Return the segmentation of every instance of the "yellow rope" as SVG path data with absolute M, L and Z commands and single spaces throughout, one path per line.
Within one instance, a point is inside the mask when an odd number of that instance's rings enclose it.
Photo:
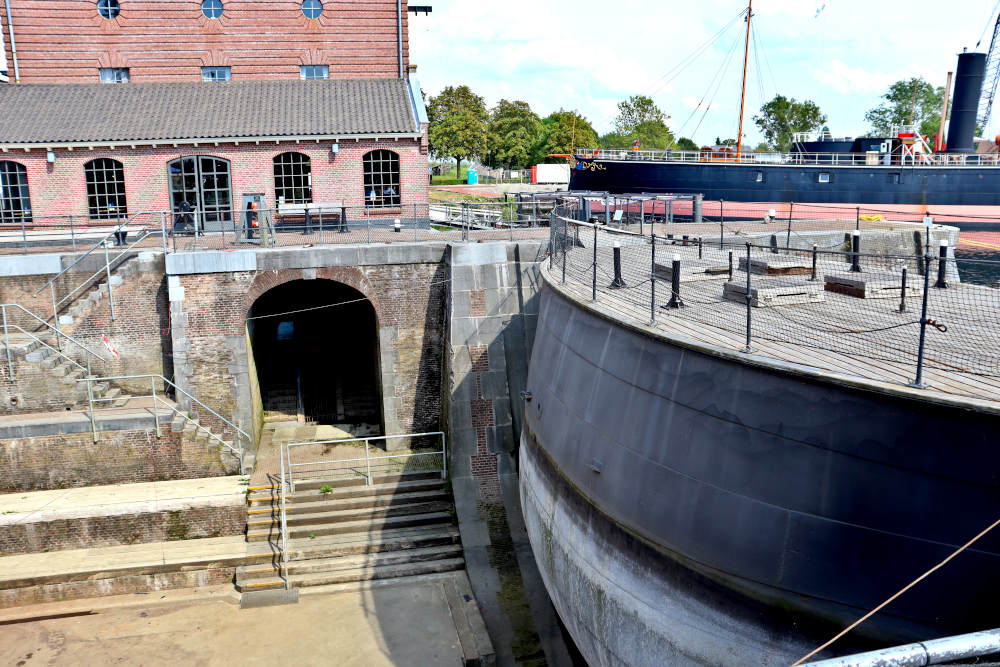
M 960 239 L 959 243 L 969 244 L 972 245 L 1000 251 L 1000 245 L 988 243 L 966 239 Z
M 1000 518 L 992 524 L 935 566 L 925 572 L 906 586 L 822 645 L 793 663 L 792 667 L 796 667 L 814 655 L 828 647 L 904 593 L 932 573 L 940 568 L 1000 524 Z

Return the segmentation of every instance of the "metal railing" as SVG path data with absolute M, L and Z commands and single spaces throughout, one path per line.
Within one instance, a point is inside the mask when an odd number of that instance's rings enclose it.
M 808 165 L 887 166 L 943 166 L 1000 167 L 1000 154 L 974 154 L 918 153 L 914 155 L 906 155 L 896 152 L 873 155 L 868 153 L 780 152 L 769 152 L 765 153 L 745 152 L 737 156 L 735 152 L 716 150 L 688 151 L 670 150 L 578 149 L 574 157 L 583 160 L 693 162 L 712 162 L 738 164 Z
M 279 450 L 280 466 L 280 484 L 279 488 L 280 496 L 280 526 L 281 530 L 280 559 L 280 569 L 286 590 L 291 590 L 291 583 L 288 564 L 289 560 L 288 544 L 289 540 L 286 511 L 286 490 L 285 453 Z
M 87 383 L 91 425 L 95 441 L 97 437 L 97 431 L 94 404 L 100 402 L 111 402 L 122 400 L 118 397 L 110 398 L 94 398 L 93 393 L 93 383 L 148 379 L 150 380 L 150 396 L 153 401 L 154 423 L 157 435 L 161 434 L 160 421 L 155 409 L 158 404 L 162 404 L 176 414 L 181 416 L 189 423 L 195 425 L 196 429 L 205 433 L 221 447 L 229 450 L 238 460 L 241 473 L 244 472 L 244 456 L 247 445 L 252 440 L 248 434 L 230 421 L 166 378 L 157 374 L 131 375 L 82 378 L 76 381 Z M 184 397 L 217 419 L 234 432 L 234 440 L 240 445 L 231 444 L 205 426 L 196 421 L 174 403 L 165 399 L 167 388 Z M 156 390 L 156 381 L 162 381 L 164 388 L 158 396 Z M 129 399 L 142 398 L 146 396 L 131 394 Z
M 444 432 L 432 432 L 373 437 L 363 436 L 333 440 L 293 443 L 286 445 L 285 451 L 289 488 L 294 492 L 296 483 L 293 472 L 297 469 L 306 469 L 310 472 L 309 479 L 328 479 L 340 475 L 352 478 L 360 476 L 365 477 L 367 485 L 371 485 L 373 477 L 373 460 L 376 472 L 385 472 L 399 464 L 387 462 L 403 459 L 410 460 L 425 457 L 441 457 L 441 468 L 420 468 L 420 472 L 440 472 L 442 479 L 447 478 L 446 438 Z M 364 442 L 366 456 L 346 459 L 330 458 L 297 462 L 292 461 L 292 448 L 318 447 L 322 448 Z M 397 439 L 436 438 L 440 436 L 440 449 L 426 452 L 418 450 L 414 453 L 398 454 L 387 454 L 371 457 L 371 443 Z
M 85 371 L 89 375 L 91 371 L 91 358 L 103 362 L 108 360 L 102 355 L 70 336 L 61 331 L 29 310 L 18 304 L 7 303 L 0 305 L 0 315 L 3 321 L 4 338 L 9 378 L 14 378 L 13 358 L 10 340 L 10 329 L 15 329 L 34 340 L 77 367 Z M 25 314 L 34 322 L 55 334 L 56 347 L 53 347 L 32 332 L 11 321 L 8 315 L 8 309 L 15 309 Z M 86 365 L 82 364 L 78 361 L 62 351 L 62 346 L 60 342 L 62 338 L 76 346 L 85 353 Z

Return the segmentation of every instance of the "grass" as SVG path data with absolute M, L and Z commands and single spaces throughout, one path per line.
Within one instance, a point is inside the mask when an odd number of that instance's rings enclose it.
M 332 493 L 333 488 L 329 485 L 324 485 L 320 488 L 320 492 L 323 494 L 328 494 Z

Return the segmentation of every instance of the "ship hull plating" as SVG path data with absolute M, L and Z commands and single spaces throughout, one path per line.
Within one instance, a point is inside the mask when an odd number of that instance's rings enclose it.
M 826 165 L 724 164 L 716 162 L 661 162 L 638 160 L 580 159 L 572 172 L 570 190 L 606 191 L 613 194 L 650 193 L 703 194 L 707 200 L 724 200 L 728 202 L 801 202 L 858 205 L 876 208 L 881 205 L 909 207 L 929 207 L 943 213 L 1000 214 L 1000 167 L 858 166 Z
M 539 321 L 529 376 L 521 471 L 522 501 L 536 558 L 552 599 L 585 656 L 595 664 L 653 664 L 645 655 L 705 664 L 742 664 L 765 657 L 778 663 L 870 610 L 994 521 L 1000 495 L 998 415 L 856 386 L 787 366 L 747 361 L 735 353 L 699 349 L 606 319 L 544 282 Z M 989 535 L 855 631 L 878 642 L 903 642 L 999 626 L 1000 611 L 993 602 L 1000 587 L 1000 536 Z

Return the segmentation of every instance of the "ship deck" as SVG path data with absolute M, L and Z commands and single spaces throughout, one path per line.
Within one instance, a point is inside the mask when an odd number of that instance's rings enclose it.
M 722 297 L 728 277 L 729 250 L 704 245 L 701 259 L 696 245 L 657 244 L 657 265 L 666 266 L 674 253 L 681 259 L 681 309 L 663 309 L 670 296 L 670 280 L 656 279 L 655 323 L 651 323 L 651 247 L 648 238 L 627 239 L 602 229 L 597 244 L 597 302 L 592 302 L 593 228 L 580 229 L 578 242 L 566 252 L 566 283 L 562 284 L 562 255 L 557 252 L 552 267 L 544 266 L 549 280 L 556 288 L 608 316 L 701 347 L 744 356 L 749 360 L 771 360 L 871 386 L 927 396 L 972 398 L 977 407 L 1000 411 L 1000 289 L 955 282 L 950 262 L 947 289 L 935 288 L 938 261 L 933 260 L 929 280 L 927 317 L 945 328 L 927 325 L 922 379 L 926 389 L 911 387 L 917 374 L 923 282 L 914 258 L 862 257 L 860 273 L 852 272 L 843 255 L 819 255 L 816 282 L 808 274 L 779 276 L 751 275 L 753 288 L 769 288 L 801 295 L 783 298 L 794 300 L 810 290 L 821 295 L 822 301 L 751 308 L 751 352 L 746 353 L 747 300 L 732 301 Z M 827 275 L 833 281 L 863 276 L 874 285 L 880 281 L 898 285 L 891 298 L 861 298 L 825 289 Z M 810 271 L 811 253 L 753 248 L 752 260 L 795 264 L 798 271 Z M 627 288 L 613 290 L 613 239 L 622 242 L 622 272 Z M 902 263 L 909 264 L 906 312 L 900 313 L 898 278 Z M 746 272 L 739 269 L 739 259 L 746 251 L 738 246 L 733 249 L 733 280 L 745 294 Z

